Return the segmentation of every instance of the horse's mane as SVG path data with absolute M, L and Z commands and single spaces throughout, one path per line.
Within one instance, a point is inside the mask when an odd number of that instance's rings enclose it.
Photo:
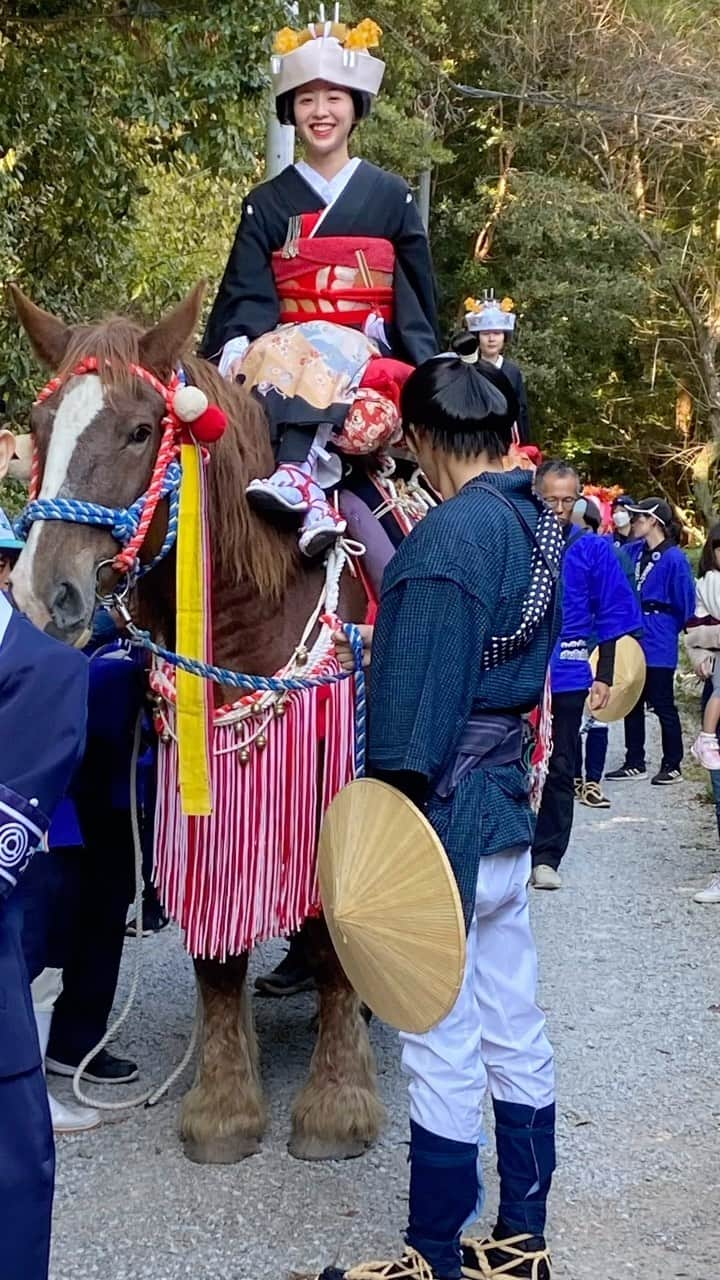
M 228 427 L 221 441 L 211 448 L 208 483 L 213 569 L 216 580 L 229 583 L 251 580 L 261 594 L 276 599 L 281 596 L 298 565 L 295 541 L 255 515 L 246 500 L 245 489 L 251 479 L 271 473 L 274 465 L 266 418 L 260 405 L 243 388 L 227 383 L 212 364 L 198 357 L 188 356 L 182 361 L 190 381 L 205 391 L 210 402 L 218 405 L 227 415 Z M 87 356 L 96 357 L 104 385 L 109 389 L 130 389 L 134 381 L 128 365 L 141 362 L 141 342 L 145 329 L 125 317 L 112 317 L 101 323 L 74 329 L 59 373 L 68 372 Z

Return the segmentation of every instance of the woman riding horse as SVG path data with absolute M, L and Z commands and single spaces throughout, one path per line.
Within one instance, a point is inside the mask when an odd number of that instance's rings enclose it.
M 282 124 L 294 125 L 304 144 L 306 158 L 250 192 L 200 350 L 233 380 L 238 377 L 261 396 L 276 447 L 278 466 L 273 476 L 252 481 L 247 498 L 257 510 L 301 519 L 300 550 L 310 557 L 323 552 L 345 529 L 345 523 L 323 493 L 340 478 L 340 460 L 325 447 L 342 428 L 351 405 L 374 425 L 380 416 L 397 425 L 398 381 L 438 349 L 435 286 L 427 236 L 406 181 L 348 153 L 348 141 L 355 127 L 368 114 L 383 77 L 384 63 L 367 51 L 379 41 L 380 28 L 368 18 L 351 30 L 341 23 L 320 21 L 301 33 L 286 28 L 278 34 L 272 68 L 277 114 Z

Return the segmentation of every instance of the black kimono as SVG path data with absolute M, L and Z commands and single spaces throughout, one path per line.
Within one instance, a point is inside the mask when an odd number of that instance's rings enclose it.
M 363 237 L 392 242 L 395 252 L 392 319 L 386 326 L 391 355 L 415 366 L 438 352 L 436 295 L 433 269 L 427 237 L 416 205 L 405 180 L 362 160 L 317 230 L 317 237 Z M 281 321 L 281 310 L 273 268 L 272 254 L 282 250 L 288 239 L 290 219 L 324 210 L 325 202 L 309 185 L 294 166 L 288 166 L 280 175 L 254 189 L 244 201 L 241 221 L 201 346 L 201 355 L 217 361 L 225 344 L 232 338 L 245 335 L 250 341 L 273 330 Z
M 517 423 L 519 439 L 518 444 L 523 445 L 530 443 L 530 431 L 529 414 L 526 389 L 522 373 L 518 365 L 507 357 L 503 357 L 502 371 L 510 382 L 516 394 L 518 403 L 518 414 Z

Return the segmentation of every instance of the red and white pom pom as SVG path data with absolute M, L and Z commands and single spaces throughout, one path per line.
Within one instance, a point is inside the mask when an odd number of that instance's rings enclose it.
M 210 405 L 206 394 L 197 386 L 184 386 L 177 390 L 173 399 L 173 409 L 179 421 L 186 425 L 193 439 L 199 443 L 206 444 L 214 443 L 222 436 L 227 425 L 227 419 L 224 411 L 215 405 Z

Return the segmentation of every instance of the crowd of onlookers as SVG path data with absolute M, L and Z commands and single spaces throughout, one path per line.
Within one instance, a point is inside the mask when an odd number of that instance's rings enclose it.
M 534 881 L 536 888 L 561 888 L 558 865 L 567 847 L 572 820 L 571 785 L 575 801 L 592 808 L 608 809 L 612 790 L 602 784 L 641 782 L 648 778 L 645 738 L 646 712 L 654 713 L 659 723 L 662 755 L 650 779 L 651 785 L 666 786 L 682 782 L 683 734 L 676 699 L 676 677 L 683 653 L 702 686 L 702 726 L 691 747 L 692 756 L 709 771 L 720 822 L 720 524 L 712 527 L 701 552 L 695 577 L 686 551 L 681 547 L 681 528 L 668 501 L 658 497 L 637 501 L 621 491 L 603 504 L 592 492 L 581 493 L 577 472 L 565 463 L 550 462 L 538 469 L 536 484 L 568 529 L 569 544 L 563 567 L 564 608 L 566 617 L 592 619 L 591 629 L 603 626 L 602 615 L 624 599 L 625 618 L 606 619 L 606 627 L 637 639 L 646 663 L 642 693 L 624 718 L 625 759 L 619 767 L 607 772 L 608 727 L 598 698 L 593 716 L 593 700 L 598 682 L 603 685 L 604 635 L 595 633 L 599 658 L 588 700 L 584 698 L 585 680 L 571 677 L 580 667 L 578 652 L 572 653 L 565 674 L 559 662 L 552 667 L 554 749 L 536 836 Z M 576 573 L 578 554 L 570 549 L 584 533 L 609 543 L 627 584 L 621 587 L 597 548 L 586 542 L 579 545 L 588 563 Z M 716 876 L 693 897 L 697 903 L 720 903 L 720 877 Z M 636 599 L 635 625 L 629 598 L 630 593 Z

